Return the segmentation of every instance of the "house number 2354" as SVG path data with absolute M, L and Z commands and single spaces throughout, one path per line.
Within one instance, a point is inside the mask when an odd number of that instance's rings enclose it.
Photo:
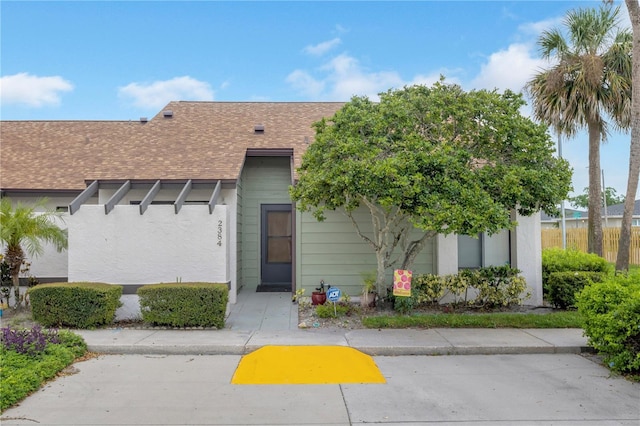
M 215 243 L 219 246 L 222 246 L 223 234 L 223 222 L 222 220 L 218 220 L 217 231 L 217 243 Z

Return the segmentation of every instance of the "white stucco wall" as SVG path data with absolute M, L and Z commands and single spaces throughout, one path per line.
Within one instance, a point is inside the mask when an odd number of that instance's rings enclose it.
M 24 245 L 26 259 L 31 265 L 28 275 L 35 277 L 37 279 L 66 279 L 68 266 L 67 255 L 67 250 L 58 252 L 52 244 L 42 243 L 43 250 L 41 254 L 32 256 L 29 255 Z M 70 197 L 47 197 L 47 201 L 44 206 L 47 210 L 54 210 L 58 207 L 66 207 L 72 198 Z M 14 204 L 21 203 L 25 205 L 33 205 L 43 197 L 30 197 L 22 196 L 20 197 L 11 197 L 11 200 Z M 53 218 L 54 222 L 62 229 L 66 229 L 67 225 L 68 213 L 61 212 L 59 217 Z M 0 250 L 4 253 L 5 247 L 0 245 Z M 25 278 L 28 276 L 21 273 L 20 278 Z M 40 207 L 36 212 L 44 211 Z
M 528 217 L 513 214 L 513 220 L 517 221 L 518 225 L 512 233 L 511 250 L 512 267 L 522 270 L 522 276 L 526 279 L 528 286 L 531 291 L 531 297 L 524 304 L 537 306 L 542 305 L 543 301 L 542 278 L 542 270 L 541 263 L 542 259 L 541 236 L 541 225 L 540 212 Z
M 106 216 L 103 205 L 84 205 L 67 220 L 69 228 L 69 252 L 68 273 L 69 281 L 88 281 L 121 284 L 141 284 L 183 281 L 230 282 L 229 265 L 229 218 L 227 206 L 217 206 L 211 215 L 207 206 L 185 204 L 177 215 L 172 205 L 151 205 L 142 216 L 137 205 L 118 205 Z
M 511 219 L 518 222 L 518 226 L 511 232 L 511 236 L 509 239 L 509 231 L 503 231 L 491 237 L 485 236 L 483 240 L 483 263 L 486 267 L 490 265 L 499 266 L 505 264 L 505 260 L 509 259 L 509 251 L 510 249 L 511 266 L 522 271 L 522 276 L 526 279 L 528 288 L 531 292 L 531 298 L 524 301 L 526 305 L 541 306 L 543 299 L 542 286 L 541 257 L 541 226 L 539 213 L 529 217 L 520 216 L 514 213 Z M 458 273 L 458 235 L 437 235 L 437 273 L 441 275 Z

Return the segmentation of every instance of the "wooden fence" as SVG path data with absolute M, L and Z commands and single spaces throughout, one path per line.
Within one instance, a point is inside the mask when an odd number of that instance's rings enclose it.
M 603 255 L 607 261 L 615 263 L 617 254 L 620 232 L 620 228 L 603 228 Z M 566 230 L 566 244 L 567 248 L 574 248 L 586 252 L 588 247 L 587 238 L 587 228 L 571 228 Z M 562 247 L 562 237 L 560 229 L 542 229 L 542 248 L 557 247 Z M 630 264 L 635 265 L 640 265 L 640 228 L 634 227 L 632 231 L 630 247 Z

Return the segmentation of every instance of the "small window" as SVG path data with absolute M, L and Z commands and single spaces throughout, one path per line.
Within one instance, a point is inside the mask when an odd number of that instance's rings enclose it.
M 632 219 L 632 226 L 640 226 L 640 219 Z
M 506 230 L 490 236 L 481 233 L 475 237 L 463 235 L 458 235 L 458 269 L 475 269 L 483 267 L 492 266 L 510 265 L 511 261 L 510 256 L 510 232 Z
M 56 208 L 56 212 L 67 212 L 69 211 L 69 207 L 67 206 L 57 206 Z
M 464 235 L 458 235 L 458 269 L 473 269 L 482 267 L 482 234 L 475 237 Z

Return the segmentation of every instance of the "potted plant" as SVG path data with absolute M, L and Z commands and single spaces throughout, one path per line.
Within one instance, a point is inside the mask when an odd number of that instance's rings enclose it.
M 363 281 L 363 290 L 361 298 L 361 306 L 367 308 L 372 308 L 376 306 L 376 300 L 377 296 L 376 287 L 376 272 L 366 272 L 361 274 Z
M 326 301 L 325 283 L 322 279 L 320 282 L 320 287 L 315 289 L 317 291 L 313 291 L 311 296 L 312 304 L 313 305 L 323 305 Z

